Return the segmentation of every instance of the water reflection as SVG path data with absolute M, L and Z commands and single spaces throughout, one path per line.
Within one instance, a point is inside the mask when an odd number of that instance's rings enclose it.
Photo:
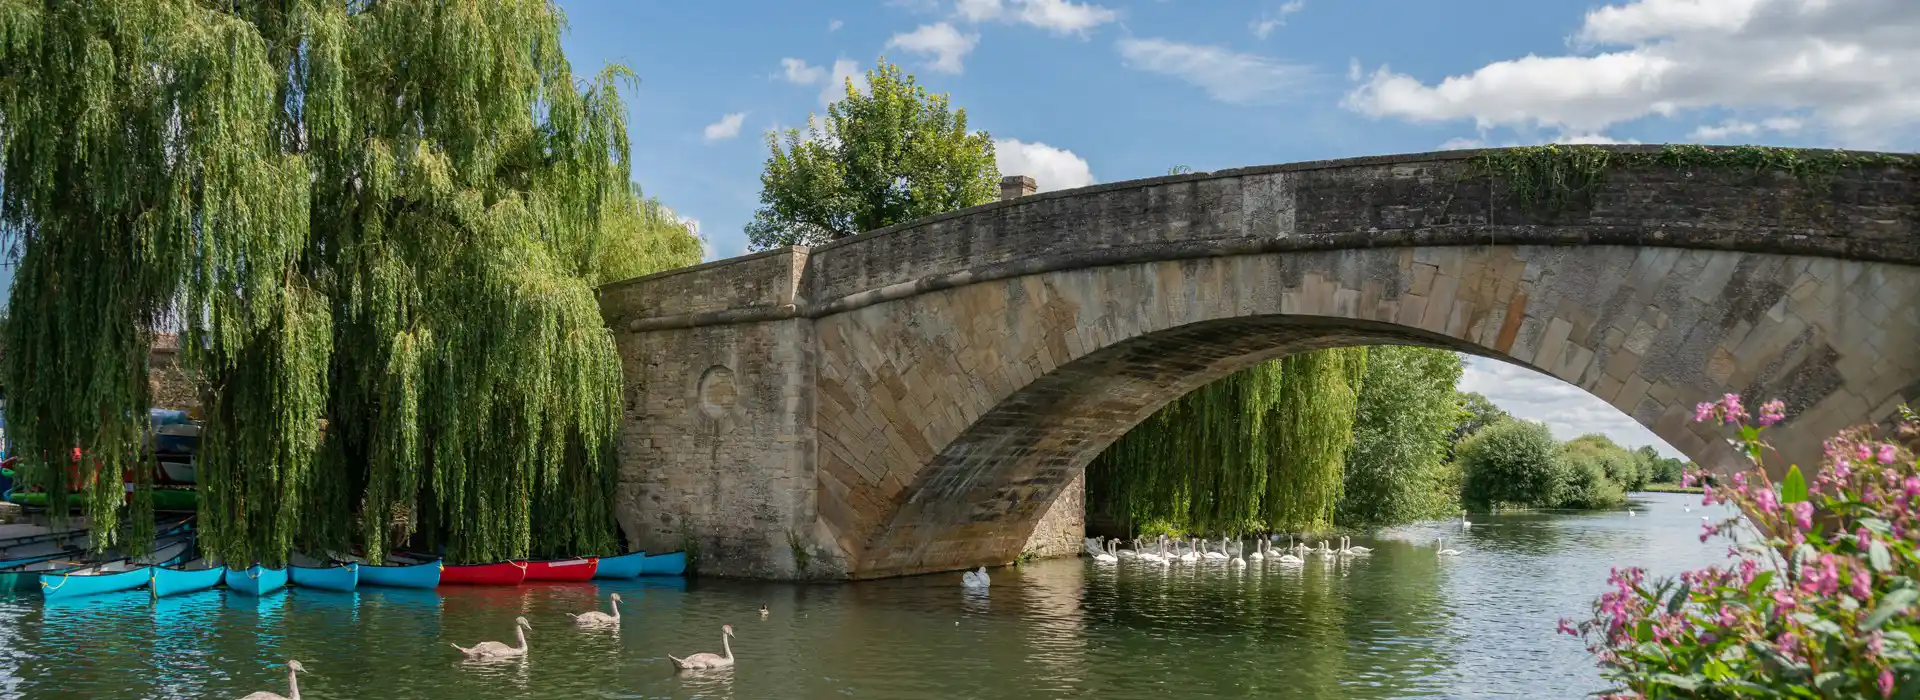
M 0 599 L 0 697 L 94 697 L 98 699 L 236 697 L 259 689 L 285 693 L 285 660 L 297 657 L 311 671 L 300 680 L 308 696 L 469 700 L 473 698 L 929 698 L 1092 697 L 1114 700 L 1227 697 L 1352 698 L 1427 697 L 1576 697 L 1599 686 L 1591 661 L 1577 641 L 1553 634 L 1555 618 L 1583 614 L 1613 565 L 1643 564 L 1663 573 L 1720 560 L 1725 546 L 1697 543 L 1701 507 L 1678 495 L 1642 499 L 1639 513 L 1485 515 L 1467 531 L 1455 521 L 1404 528 L 1355 542 L 1376 550 L 1365 558 L 1311 558 L 1295 566 L 1268 559 L 1238 569 L 1222 563 L 1155 565 L 1057 560 L 998 570 L 984 596 L 962 590 L 957 573 L 833 586 L 669 579 L 509 588 L 376 589 L 347 593 L 294 589 L 259 598 L 212 590 L 157 601 L 138 591 L 46 606 L 35 598 Z M 527 658 L 474 663 L 449 646 L 491 640 L 513 644 L 515 616 L 531 620 Z M 666 656 L 721 651 L 720 626 L 733 624 L 736 668 L 678 674 Z M 581 628 L 564 614 L 604 609 L 616 591 L 624 600 L 618 629 Z M 1436 543 L 1443 536 L 1462 556 L 1438 558 Z

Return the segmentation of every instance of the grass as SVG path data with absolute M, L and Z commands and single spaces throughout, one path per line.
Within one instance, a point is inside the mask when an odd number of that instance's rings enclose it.
M 1668 484 L 1652 483 L 1646 485 L 1642 492 L 1667 493 L 1702 494 L 1704 489 L 1698 487 L 1681 486 L 1676 484 Z

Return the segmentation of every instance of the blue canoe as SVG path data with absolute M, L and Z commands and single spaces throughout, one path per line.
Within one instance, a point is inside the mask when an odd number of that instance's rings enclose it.
M 279 569 L 267 568 L 257 564 L 243 569 L 226 568 L 224 576 L 224 581 L 228 588 L 239 593 L 252 596 L 263 596 L 285 587 L 288 582 L 288 571 L 283 568 Z
M 175 566 L 157 566 L 152 568 L 151 590 L 155 598 L 177 595 L 211 589 L 221 583 L 224 573 L 224 567 L 216 566 L 204 560 L 198 560 Z
M 679 551 L 665 554 L 645 556 L 642 562 L 640 574 L 644 576 L 679 576 L 685 573 L 687 561 L 685 551 Z
M 297 556 L 290 567 L 290 579 L 294 586 L 327 590 L 349 592 L 355 590 L 358 586 L 360 565 L 356 563 L 332 564 L 323 564 Z
M 635 578 L 641 574 L 645 566 L 644 561 L 647 557 L 644 551 L 609 557 L 603 557 L 598 560 L 598 567 L 593 577 L 595 579 L 608 579 L 621 580 Z
M 146 557 L 121 559 L 64 571 L 43 573 L 39 581 L 43 597 L 50 601 L 76 598 L 91 595 L 131 590 L 147 585 L 151 581 L 153 566 L 174 564 L 186 555 L 192 544 L 191 540 L 181 538 L 158 548 Z
M 442 562 L 437 560 L 428 562 L 413 564 L 393 563 L 382 565 L 357 565 L 360 585 L 400 588 L 433 589 L 439 585 L 443 566 Z

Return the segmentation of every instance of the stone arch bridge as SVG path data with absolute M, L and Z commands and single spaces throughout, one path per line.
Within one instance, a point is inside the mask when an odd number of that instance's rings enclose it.
M 781 578 L 864 578 L 961 569 L 1015 559 L 1057 498 L 1076 493 L 1084 467 L 1107 445 L 1172 398 L 1251 364 L 1302 350 L 1361 344 L 1413 344 L 1451 349 L 1523 365 L 1572 383 L 1619 408 L 1704 466 L 1733 467 L 1735 457 L 1718 431 L 1690 423 L 1691 405 L 1728 393 L 1786 399 L 1789 419 L 1774 433 L 1775 446 L 1803 463 L 1817 456 L 1819 440 L 1842 426 L 1885 419 L 1920 389 L 1920 169 L 1906 156 L 1798 154 L 1871 163 L 1816 176 L 1655 158 L 1649 151 L 1612 149 L 1617 161 L 1639 159 L 1562 198 L 1532 197 L 1489 167 L 1503 152 L 1452 152 L 1297 164 L 1163 177 L 1018 197 L 817 246 L 777 249 L 604 286 L 602 308 L 624 355 L 627 409 L 618 500 L 621 525 L 633 545 L 653 551 L 692 548 L 704 573 Z

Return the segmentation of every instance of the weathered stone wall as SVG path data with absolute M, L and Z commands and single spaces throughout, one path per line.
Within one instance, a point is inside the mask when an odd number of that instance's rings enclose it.
M 627 393 L 616 513 L 630 547 L 658 553 L 688 548 L 703 574 L 777 578 L 839 575 L 839 563 L 814 554 L 816 534 L 813 413 L 814 327 L 808 319 L 785 319 L 716 325 L 672 324 L 643 333 L 619 333 Z M 658 274 L 601 288 L 603 311 L 616 329 L 648 314 L 677 314 L 791 306 L 805 253 L 784 251 Z
M 1021 553 L 1043 558 L 1077 556 L 1082 552 L 1087 531 L 1085 495 L 1086 478 L 1084 470 L 1063 487 L 1043 517 L 1037 522 Z
M 199 396 L 194 382 L 181 367 L 179 363 L 177 339 L 171 335 L 157 337 L 149 357 L 148 366 L 151 402 L 156 407 L 177 410 L 196 410 L 199 406 Z
M 1172 397 L 1252 363 L 1298 351 L 1351 344 L 1414 343 L 1486 355 L 1551 373 L 1612 403 L 1703 464 L 1734 464 L 1719 434 L 1687 423 L 1688 406 L 1726 392 L 1788 399 L 1790 418 L 1774 435 L 1788 456 L 1809 456 L 1832 429 L 1885 415 L 1920 391 L 1920 272 L 1920 191 L 1915 172 L 1889 167 L 1843 171 L 1821 188 L 1782 174 L 1696 168 L 1619 171 L 1567 207 L 1547 212 L 1518 206 L 1504 184 L 1473 173 L 1463 152 L 1271 167 L 1154 179 L 1022 197 L 820 246 L 753 256 L 617 285 L 606 292 L 608 320 L 619 333 L 633 399 L 623 474 L 622 524 L 643 542 L 684 531 L 733 550 L 737 574 L 792 575 L 792 562 L 756 548 L 788 551 L 785 535 L 813 522 L 809 575 L 864 577 L 947 570 L 1008 561 L 1039 537 L 1044 516 L 1097 452 Z M 691 399 L 703 368 L 720 365 L 758 374 L 755 391 L 791 394 L 790 403 L 740 401 L 736 433 L 707 429 Z M 783 501 L 732 479 L 791 482 Z M 731 523 L 747 502 L 762 516 L 743 530 Z

